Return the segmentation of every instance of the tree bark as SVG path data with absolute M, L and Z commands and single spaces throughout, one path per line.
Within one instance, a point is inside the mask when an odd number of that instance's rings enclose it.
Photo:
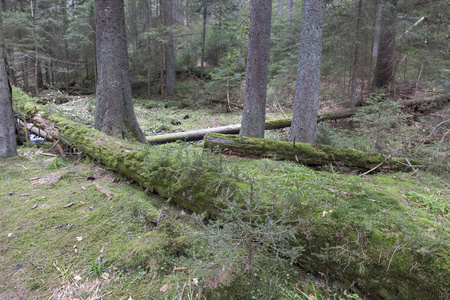
M 147 40 L 147 56 L 148 54 L 147 62 L 147 99 L 151 99 L 151 92 L 152 82 L 151 78 L 152 64 L 152 41 L 150 35 L 148 35 Z M 147 7 L 148 11 L 146 15 L 147 21 L 147 30 L 151 30 L 153 27 L 153 19 L 152 4 L 152 0 L 148 0 L 148 4 Z
M 301 31 L 299 61 L 296 84 L 296 88 L 293 112 L 293 119 L 290 140 L 298 142 L 315 143 L 317 132 L 316 134 L 319 95 L 320 69 L 322 50 L 322 42 L 325 8 L 325 0 L 304 0 L 303 5 L 302 26 Z
M 376 92 L 380 89 L 387 88 L 394 81 L 394 64 L 396 24 L 397 14 L 397 0 L 390 0 L 385 2 L 385 6 L 383 9 L 382 23 L 379 46 L 375 70 L 374 81 L 374 85 Z
M 277 14 L 280 15 L 283 13 L 283 8 L 284 0 L 278 0 L 277 10 Z
M 362 8 L 362 0 L 358 0 L 357 20 L 356 22 L 354 53 L 353 71 L 352 80 L 352 89 L 351 108 L 357 107 L 356 106 L 356 94 L 358 71 L 359 48 L 360 42 L 360 30 L 361 26 Z M 361 89 L 361 93 L 363 92 Z
M 293 0 L 287 0 L 286 16 L 287 19 L 289 20 L 291 18 L 292 10 L 292 4 Z
M 324 145 L 312 145 L 308 143 L 296 143 L 265 139 L 242 137 L 234 135 L 224 135 L 216 133 L 208 133 L 204 139 L 205 142 L 204 147 L 210 149 L 220 149 L 223 153 L 246 157 L 263 158 L 270 158 L 280 160 L 287 160 L 310 166 L 321 166 L 331 164 L 362 170 L 385 171 L 404 171 L 411 170 L 407 159 L 395 157 L 391 158 L 385 155 L 377 153 L 359 151 L 352 149 L 340 149 Z M 410 160 L 411 164 L 416 165 L 422 165 L 422 161 Z
M 166 34 L 166 41 L 164 49 L 165 62 L 166 88 L 166 95 L 170 97 L 173 93 L 174 86 L 176 82 L 175 57 L 174 35 L 173 32 L 173 0 L 164 0 L 162 2 L 163 24 L 165 28 Z
M 134 139 L 145 142 L 145 138 L 138 124 L 134 113 L 131 90 L 129 68 L 129 62 L 127 48 L 124 15 L 124 5 L 123 0 L 95 0 L 96 29 L 96 36 L 98 79 L 96 99 L 95 124 L 95 128 L 109 135 L 120 137 L 127 139 Z
M 206 35 L 207 15 L 207 10 L 208 6 L 207 3 L 204 3 L 203 8 L 203 20 L 202 39 L 201 59 L 201 64 L 200 79 L 203 80 L 204 78 L 204 63 L 205 53 L 206 39 Z
M 248 51 L 247 66 L 245 84 L 244 103 L 240 135 L 244 136 L 257 137 L 263 138 L 264 136 L 266 102 L 267 80 L 269 57 L 270 39 L 272 4 L 272 0 L 251 0 L 251 6 Z
M 3 26 L 3 22 L 2 18 L 3 12 L 3 1 L 0 0 L 0 158 L 3 158 L 17 155 L 17 151 L 16 130 L 14 122 L 14 116 L 12 107 L 11 88 L 9 83 L 7 62 L 6 61 L 6 53 L 4 41 Z
M 375 31 L 373 40 L 372 59 L 372 64 L 374 61 L 375 63 L 378 56 L 380 39 L 381 29 L 381 21 L 383 9 L 384 4 L 383 3 L 384 0 L 378 0 L 378 5 L 376 8 L 376 13 L 374 29 Z

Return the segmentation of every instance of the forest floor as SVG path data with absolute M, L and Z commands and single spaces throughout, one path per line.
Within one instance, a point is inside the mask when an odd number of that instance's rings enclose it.
M 249 246 L 252 236 L 236 233 L 236 228 L 223 223 L 206 222 L 204 218 L 174 205 L 167 199 L 147 193 L 124 177 L 78 154 L 66 159 L 56 155 L 50 144 L 36 145 L 28 143 L 19 148 L 19 156 L 0 161 L 0 299 L 243 299 L 361 299 L 352 291 L 347 290 L 338 282 L 334 282 L 324 274 L 311 274 L 287 259 L 276 255 L 260 245 Z M 274 201 L 289 201 L 289 194 L 302 186 L 301 205 L 314 205 L 320 219 L 335 212 L 330 206 L 359 197 L 361 193 L 373 198 L 383 195 L 387 206 L 375 215 L 381 218 L 397 205 L 406 206 L 408 213 L 400 217 L 417 222 L 417 230 L 428 236 L 442 234 L 440 239 L 447 239 L 450 231 L 450 185 L 445 167 L 441 173 L 420 170 L 409 173 L 371 174 L 365 177 L 342 174 L 331 166 L 322 170 L 314 170 L 289 162 L 277 162 L 265 159 L 256 161 L 241 158 L 225 157 L 230 164 L 243 166 L 238 171 L 255 182 L 274 182 L 283 187 Z M 226 113 L 218 109 L 180 108 L 175 104 L 156 101 L 135 100 L 136 112 L 140 124 L 146 135 L 219 126 L 239 123 L 240 112 Z M 52 104 L 57 111 L 78 122 L 92 123 L 94 99 L 81 97 L 60 105 Z M 427 121 L 427 127 L 417 127 L 423 115 L 410 119 L 411 126 L 425 138 L 437 123 Z M 286 129 L 265 134 L 269 138 L 286 139 Z M 285 116 L 281 111 L 268 112 L 268 119 Z M 441 109 L 431 112 L 437 120 L 447 113 Z M 196 148 L 201 142 L 189 144 Z M 364 203 L 358 209 L 365 209 Z

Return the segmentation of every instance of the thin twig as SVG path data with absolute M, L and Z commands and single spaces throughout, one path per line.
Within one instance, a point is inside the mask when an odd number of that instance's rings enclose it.
M 450 122 L 450 119 L 448 119 L 446 120 L 441 122 L 435 126 L 431 132 L 425 139 L 421 144 L 422 146 L 434 132 L 439 126 L 447 122 Z
M 92 300 L 97 300 L 101 299 L 106 296 L 112 293 L 112 291 L 110 291 L 98 297 L 91 299 Z
M 391 157 L 390 153 L 382 162 L 370 170 L 362 174 L 359 175 L 362 176 L 366 175 L 371 172 L 375 170 L 379 167 L 385 162 L 391 158 Z
M 388 263 L 387 271 L 389 271 L 390 265 L 396 252 L 401 245 L 399 243 L 396 248 L 395 248 L 390 260 L 389 265 Z

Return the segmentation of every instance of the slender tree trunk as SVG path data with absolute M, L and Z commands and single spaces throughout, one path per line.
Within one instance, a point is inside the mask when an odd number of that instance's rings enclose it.
M 277 13 L 279 15 L 281 15 L 283 12 L 283 8 L 284 0 L 278 0 Z
M 37 38 L 36 31 L 35 17 L 37 9 L 36 4 L 37 6 L 36 0 L 31 0 L 30 3 L 31 7 L 32 25 L 32 33 L 34 41 L 35 54 L 34 61 L 34 70 L 35 88 L 35 92 L 37 96 L 39 93 L 38 70 L 39 72 L 38 63 L 39 59 L 38 58 L 38 42 Z
M 4 41 L 2 16 L 5 7 L 3 0 L 0 0 L 0 158 L 3 158 L 17 155 L 17 151 L 16 130 L 14 122 L 14 116 L 12 106 L 11 88 L 9 83 L 8 72 L 8 68 L 6 60 L 6 53 Z
M 124 17 L 124 5 L 123 0 L 95 0 L 95 7 L 98 79 L 96 98 L 95 123 L 95 128 L 109 135 L 121 137 L 127 139 L 136 139 L 145 143 L 145 138 L 136 119 L 133 107 L 130 81 L 129 62 Z
M 290 19 L 291 18 L 292 8 L 292 0 L 287 0 L 286 16 L 287 19 Z
M 173 29 L 173 4 L 172 0 L 164 0 L 161 4 L 162 18 L 166 33 L 166 42 L 164 46 L 165 52 L 164 51 L 165 61 L 166 89 L 166 95 L 170 97 L 173 93 L 173 89 L 176 82 L 175 57 L 175 51 Z
M 304 0 L 303 7 L 299 59 L 299 63 L 298 67 L 292 125 L 290 137 L 290 141 L 315 144 L 316 138 L 320 75 L 320 67 L 322 52 L 322 43 L 323 29 L 325 10 L 325 0 Z
M 28 72 L 29 68 L 29 60 L 28 58 L 24 58 L 24 61 L 22 65 L 22 76 L 23 84 L 25 92 L 27 92 L 29 91 L 29 87 L 28 80 L 29 76 Z
M 153 61 L 152 56 L 152 51 L 151 46 L 152 40 L 151 42 L 150 34 L 147 39 L 147 52 L 148 56 L 147 63 L 147 98 L 150 99 L 151 97 L 151 85 L 152 87 L 151 81 L 152 61 Z M 152 26 L 152 17 L 153 19 L 152 12 L 152 0 L 148 0 L 148 4 L 147 23 L 147 30 L 151 30 Z
M 240 135 L 243 136 L 264 138 L 267 81 L 270 43 L 271 17 L 272 9 L 272 0 L 251 0 L 251 6 L 248 51 L 245 93 L 244 96 L 244 103 Z
M 136 0 L 129 0 L 128 3 L 129 9 L 130 23 L 129 25 L 131 38 L 133 53 L 137 58 L 138 52 L 138 32 L 137 27 L 138 17 Z
M 207 3 L 205 3 L 203 9 L 203 22 L 202 41 L 201 62 L 201 70 L 200 77 L 202 81 L 204 78 L 204 60 L 205 52 L 206 38 L 206 34 L 207 16 Z
M 188 0 L 184 0 L 184 25 L 187 29 L 188 28 L 190 27 L 189 12 L 189 2 Z
M 360 42 L 360 30 L 361 24 L 362 4 L 362 0 L 358 0 L 358 7 L 355 36 L 354 57 L 353 71 L 352 78 L 352 89 L 351 108 L 354 108 L 356 105 L 356 93 L 357 85 L 358 65 L 358 61 Z
M 68 45 L 66 41 L 65 43 L 65 57 L 66 63 L 65 61 L 66 71 L 66 90 L 67 94 L 69 94 L 70 84 L 70 74 L 69 63 L 69 58 Z
M 397 10 L 397 0 L 390 0 L 387 1 L 383 10 L 382 23 L 382 27 L 380 37 L 380 41 L 377 59 L 375 69 L 374 84 L 375 90 L 386 88 L 394 81 L 394 67 L 395 41 Z
M 95 32 L 91 35 L 91 39 L 93 46 L 93 60 L 94 76 L 95 90 L 97 87 L 98 78 L 97 67 L 97 62 L 96 55 L 97 57 L 96 50 L 96 36 Z M 95 29 L 95 5 L 91 5 L 89 11 L 89 18 L 91 21 L 91 23 L 90 24 L 93 29 Z
M 376 11 L 375 25 L 374 28 L 375 28 L 375 32 L 373 42 L 372 59 L 372 63 L 377 61 L 376 60 L 378 55 L 380 38 L 381 28 L 381 21 L 383 9 L 383 1 L 385 0 L 378 0 L 378 5 Z
M 165 86 L 164 79 L 164 52 L 165 54 L 164 47 L 164 43 L 162 42 L 164 38 L 162 35 L 162 31 L 161 29 L 161 34 L 160 53 L 160 86 L 161 98 L 165 100 L 165 89 L 164 84 Z M 164 0 L 160 0 L 159 3 L 160 23 L 161 26 L 163 26 L 163 20 L 162 1 Z
M 39 91 L 43 89 L 43 80 L 41 64 L 39 60 L 38 60 L 35 66 L 36 66 L 37 69 L 35 70 L 36 78 L 36 84 L 38 88 Z

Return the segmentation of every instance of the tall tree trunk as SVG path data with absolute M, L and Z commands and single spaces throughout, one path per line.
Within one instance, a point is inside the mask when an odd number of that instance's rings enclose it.
M 93 63 L 94 72 L 94 76 L 95 90 L 97 87 L 98 75 L 97 68 L 96 49 L 96 37 L 95 30 L 92 30 L 94 31 L 92 35 L 91 34 L 91 39 L 93 47 L 93 59 L 94 65 Z M 95 7 L 94 5 L 90 5 L 89 12 L 89 17 L 91 28 L 93 28 L 95 29 Z
M 43 80 L 41 64 L 39 60 L 38 60 L 35 65 L 36 69 L 35 71 L 36 77 L 36 84 L 38 88 L 39 91 L 43 89 Z
M 300 43 L 299 60 L 297 75 L 292 125 L 290 137 L 290 141 L 310 143 L 315 143 L 316 137 L 319 91 L 320 75 L 320 68 L 322 52 L 322 42 L 325 8 L 325 0 L 304 0 L 303 5 L 302 22 Z
M 148 57 L 147 62 L 147 98 L 150 99 L 151 97 L 151 85 L 152 87 L 151 81 L 152 61 L 152 52 L 151 45 L 152 41 L 151 40 L 150 35 L 148 35 L 147 42 L 147 53 Z M 147 15 L 147 30 L 151 30 L 152 26 L 152 21 L 153 17 L 152 12 L 152 0 L 148 0 L 148 4 L 147 6 L 148 10 Z
M 66 41 L 65 43 L 65 58 L 66 76 L 66 90 L 67 94 L 69 94 L 70 86 L 70 75 L 69 62 L 69 58 L 68 45 Z
M 129 9 L 129 13 L 130 19 L 129 25 L 131 38 L 133 53 L 137 58 L 138 52 L 138 32 L 137 27 L 138 17 L 136 0 L 130 0 L 128 1 Z
M 394 64 L 395 44 L 395 40 L 397 12 L 397 0 L 390 0 L 385 3 L 385 5 L 383 9 L 382 24 L 379 47 L 375 69 L 374 82 L 375 90 L 386 88 L 394 81 Z
M 272 0 L 252 0 L 251 5 L 248 52 L 246 78 L 245 83 L 244 103 L 240 135 L 243 136 L 264 138 L 267 80 L 268 66 L 269 60 L 270 38 L 271 22 Z
M 36 22 L 35 24 L 36 17 L 37 5 L 36 0 L 31 0 L 30 3 L 31 7 L 32 27 L 32 33 L 34 41 L 34 48 L 35 53 L 34 60 L 34 70 L 35 88 L 35 92 L 37 96 L 39 93 L 38 72 L 39 71 L 38 64 L 39 60 L 38 55 L 38 42 L 36 32 Z
M 4 41 L 2 16 L 4 8 L 4 4 L 3 0 L 0 0 L 0 158 L 3 158 L 17 155 L 16 132 L 14 121 L 14 116 L 12 106 L 11 88 L 9 82 L 8 73 L 8 69 L 6 61 L 6 53 Z
M 201 68 L 200 77 L 202 81 L 204 78 L 204 63 L 205 51 L 206 39 L 206 35 L 207 15 L 207 3 L 205 3 L 203 7 L 203 21 L 202 40 L 201 59 Z
M 164 52 L 165 54 L 164 48 L 164 44 L 163 42 L 164 38 L 162 32 L 162 30 L 160 30 L 160 35 L 161 39 L 160 46 L 160 86 L 161 98 L 165 100 L 165 92 L 164 73 Z M 162 2 L 163 0 L 158 1 L 159 5 L 160 21 L 160 26 L 163 26 L 163 19 Z
M 166 92 L 167 97 L 173 95 L 173 89 L 176 82 L 175 57 L 174 35 L 173 32 L 173 0 L 165 0 L 161 2 L 162 6 L 162 14 L 163 24 L 165 28 L 166 34 L 165 53 L 164 51 L 165 58 Z
M 372 62 L 371 66 L 376 60 L 378 55 L 380 38 L 381 28 L 381 21 L 383 9 L 383 0 L 379 0 L 378 2 L 378 6 L 376 8 L 376 13 L 374 29 L 375 29 L 374 37 L 373 41 L 372 58 Z
M 358 65 L 358 61 L 360 42 L 360 30 L 361 24 L 362 4 L 362 0 L 358 0 L 358 6 L 355 36 L 354 55 L 353 71 L 352 80 L 352 89 L 351 108 L 354 108 L 356 105 L 356 91 L 357 85 Z
M 188 28 L 190 27 L 189 12 L 189 1 L 187 0 L 183 0 L 184 2 L 184 25 L 187 29 Z
M 277 13 L 279 15 L 281 15 L 283 12 L 283 8 L 284 0 L 278 0 Z
M 286 16 L 287 19 L 290 19 L 291 18 L 292 8 L 292 0 L 287 0 Z
M 136 139 L 145 143 L 145 138 L 137 122 L 134 111 L 132 100 L 129 69 L 129 61 L 127 49 L 126 35 L 124 17 L 124 4 L 123 0 L 95 0 L 95 7 L 98 79 L 96 98 L 95 123 L 95 128 L 109 135 L 121 137 L 127 139 Z
M 29 87 L 28 80 L 29 76 L 28 72 L 29 68 L 29 59 L 25 57 L 22 66 L 22 76 L 23 84 L 25 92 L 27 92 L 29 91 Z

